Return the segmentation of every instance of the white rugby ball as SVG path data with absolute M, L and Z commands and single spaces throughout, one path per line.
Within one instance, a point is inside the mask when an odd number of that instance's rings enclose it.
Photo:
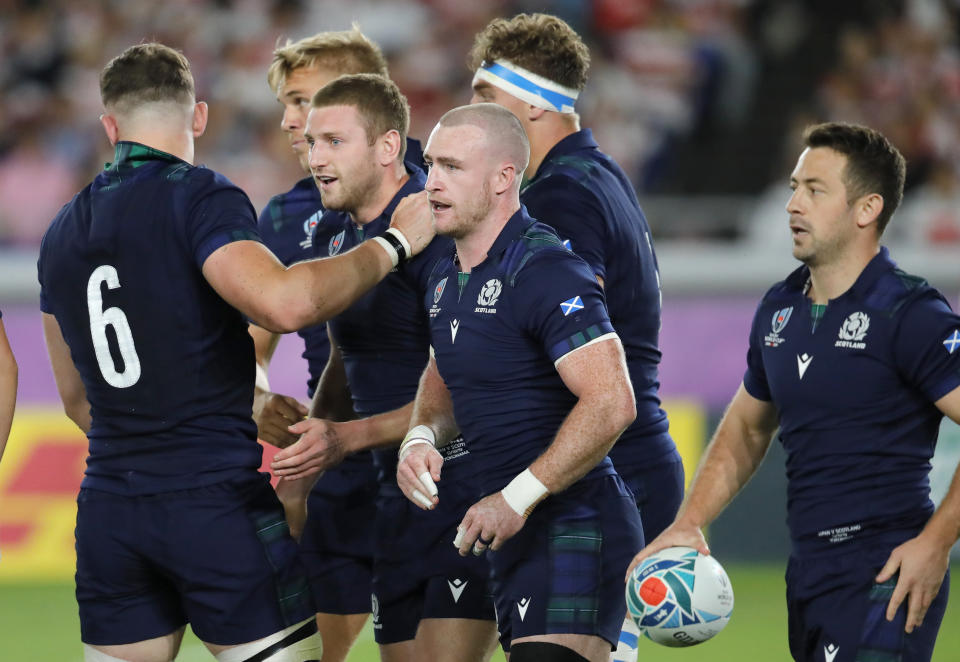
M 711 556 L 705 556 L 690 547 L 672 547 L 651 555 L 633 570 L 626 585 L 626 601 L 628 613 L 646 637 L 659 644 L 674 647 L 690 646 L 706 641 L 722 630 L 730 620 L 734 603 L 734 595 L 730 581 L 723 567 Z

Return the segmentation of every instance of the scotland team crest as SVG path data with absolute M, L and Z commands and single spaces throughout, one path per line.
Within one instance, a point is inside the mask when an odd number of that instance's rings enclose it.
M 436 286 L 434 290 L 433 300 L 435 304 L 438 303 L 444 291 L 448 278 L 444 277 Z
M 345 229 L 330 239 L 328 247 L 328 255 L 333 256 L 337 255 L 341 249 L 343 245 L 345 233 Z

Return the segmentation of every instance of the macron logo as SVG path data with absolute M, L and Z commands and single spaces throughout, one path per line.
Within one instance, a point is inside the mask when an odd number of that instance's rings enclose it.
M 839 650 L 839 646 L 832 644 L 824 646 L 824 654 L 825 662 L 832 662 L 836 656 Z
M 521 620 L 523 621 L 531 600 L 529 596 L 528 598 L 524 598 L 518 601 L 517 605 Z
M 812 361 L 813 356 L 805 353 L 801 355 L 797 355 L 797 362 L 798 366 L 799 378 L 802 380 L 809 366 Z
M 468 580 L 455 579 L 452 581 L 448 580 L 448 584 L 455 602 L 456 604 L 459 600 L 461 595 L 465 589 L 468 583 Z
M 451 342 L 455 344 L 455 339 L 458 331 L 459 325 L 459 321 L 455 319 L 450 322 L 451 336 Z

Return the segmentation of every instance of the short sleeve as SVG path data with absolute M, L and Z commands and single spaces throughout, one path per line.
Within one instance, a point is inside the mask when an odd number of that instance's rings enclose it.
M 766 375 L 762 355 L 762 347 L 758 323 L 762 306 L 762 301 L 756 310 L 751 327 L 747 357 L 747 367 L 743 379 L 745 390 L 753 397 L 762 401 L 771 401 L 772 397 Z
M 514 299 L 515 314 L 525 321 L 525 330 L 541 344 L 554 363 L 567 354 L 605 336 L 615 334 L 609 319 L 602 290 L 588 265 L 574 254 L 558 249 L 540 251 L 525 265 L 518 275 L 515 289 L 523 295 Z M 516 308 L 518 301 L 522 308 Z
M 199 199 L 191 210 L 187 235 L 190 241 L 196 264 L 201 267 L 208 257 L 222 246 L 235 241 L 247 240 L 260 241 L 260 236 L 257 230 L 255 210 L 244 192 L 232 186 L 222 186 L 214 189 Z
M 906 381 L 920 390 L 932 403 L 960 386 L 960 316 L 953 312 L 945 300 L 934 290 L 930 290 L 911 304 L 903 313 L 894 338 L 894 355 L 898 371 Z
M 575 181 L 561 176 L 550 176 L 541 183 L 534 184 L 524 193 L 523 202 L 532 217 L 554 228 L 564 245 L 586 261 L 596 275 L 606 280 L 606 252 L 610 246 L 606 238 L 606 227 L 602 221 L 604 213 L 596 197 Z

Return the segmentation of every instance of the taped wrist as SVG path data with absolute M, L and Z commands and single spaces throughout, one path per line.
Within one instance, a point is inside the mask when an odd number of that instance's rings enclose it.
M 425 425 L 418 425 L 408 431 L 401 444 L 398 451 L 399 461 L 403 461 L 407 449 L 418 444 L 429 444 L 436 449 L 436 441 L 434 433 L 432 429 Z
M 527 518 L 537 504 L 548 496 L 549 492 L 539 479 L 528 468 L 516 476 L 501 492 L 508 505 L 520 516 Z

